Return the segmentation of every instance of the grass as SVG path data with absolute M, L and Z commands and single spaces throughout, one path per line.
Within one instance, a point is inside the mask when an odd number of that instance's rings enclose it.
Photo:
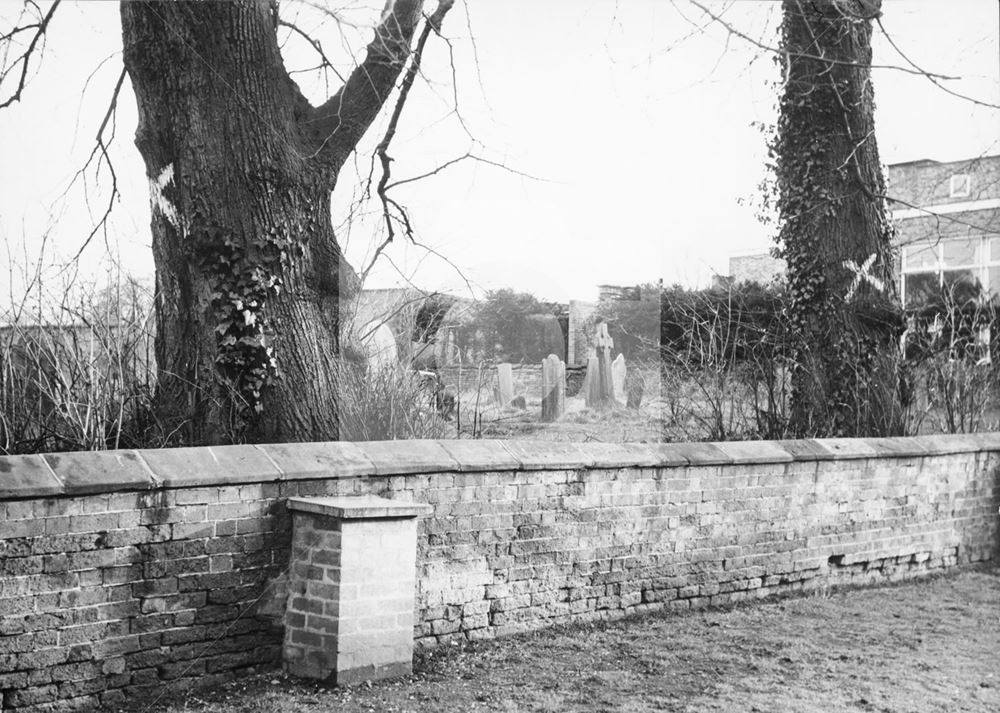
M 850 711 L 991 713 L 1000 707 L 1000 570 L 994 565 L 904 584 L 765 602 L 733 608 L 631 618 L 614 623 L 557 627 L 508 639 L 437 648 L 417 654 L 414 675 L 404 679 L 346 688 L 326 688 L 272 673 L 251 676 L 212 692 L 179 697 L 157 713 L 331 713 L 429 711 L 452 713 L 471 711 L 584 711 L 743 711 L 803 713 L 846 713 Z

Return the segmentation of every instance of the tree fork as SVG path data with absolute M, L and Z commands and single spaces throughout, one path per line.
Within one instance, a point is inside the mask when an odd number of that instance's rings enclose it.
M 337 439 L 337 360 L 341 303 L 358 288 L 357 277 L 343 259 L 332 229 L 329 202 L 339 171 L 391 93 L 406 62 L 423 3 L 418 0 L 389 0 L 365 58 L 335 95 L 319 107 L 312 107 L 286 72 L 278 50 L 276 13 L 270 0 L 242 0 L 238 2 L 121 3 L 125 65 L 135 89 L 139 118 L 136 141 L 145 162 L 150 184 L 154 260 L 156 264 L 158 397 L 167 429 L 178 430 L 185 443 Z

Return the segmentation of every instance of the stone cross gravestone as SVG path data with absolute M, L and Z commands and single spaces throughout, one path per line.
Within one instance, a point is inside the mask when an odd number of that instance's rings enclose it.
M 557 355 L 551 354 L 542 361 L 542 421 L 551 422 L 558 420 L 565 411 L 565 397 L 566 391 L 565 364 Z
M 608 405 L 614 397 L 614 388 L 611 371 L 611 353 L 614 343 L 608 332 L 607 323 L 601 322 L 597 327 L 595 338 L 595 344 L 598 362 L 598 392 L 597 405 Z
M 613 390 L 613 398 L 624 407 L 627 398 L 625 389 L 626 373 L 626 366 L 625 359 L 623 354 L 619 354 L 612 363 L 611 367 Z
M 513 390 L 513 384 L 512 365 L 509 363 L 497 363 L 498 389 L 498 404 L 501 409 L 509 406 L 514 397 Z

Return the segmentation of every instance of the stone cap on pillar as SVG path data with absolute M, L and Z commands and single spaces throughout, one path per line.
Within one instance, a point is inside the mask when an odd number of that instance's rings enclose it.
M 356 496 L 326 497 L 291 497 L 287 499 L 286 505 L 289 510 L 312 513 L 342 520 L 355 519 L 371 519 L 412 518 L 431 514 L 434 508 L 428 504 L 395 500 L 369 495 Z

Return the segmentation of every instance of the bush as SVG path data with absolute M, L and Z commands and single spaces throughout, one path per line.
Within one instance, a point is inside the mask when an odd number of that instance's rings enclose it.
M 959 282 L 942 289 L 909 311 L 903 342 L 905 355 L 904 370 L 904 401 L 909 410 L 910 430 L 915 433 L 923 430 L 951 433 L 965 433 L 997 428 L 995 398 L 1000 386 L 997 367 L 993 357 L 1000 331 L 997 321 L 997 305 L 986 298 L 978 284 Z
M 49 300 L 39 286 L 5 315 L 0 330 L 0 453 L 8 454 L 74 450 L 91 450 L 158 445 L 152 406 L 154 388 L 152 300 L 149 290 L 135 280 L 112 277 L 102 290 L 92 287 L 67 290 L 56 299 Z
M 565 358 L 565 335 L 559 323 L 557 307 L 540 301 L 531 294 L 502 289 L 488 292 L 484 301 L 475 305 L 466 321 L 454 329 L 456 347 L 464 354 L 472 355 L 472 362 L 489 361 L 494 362 L 537 363 L 553 352 Z
M 675 288 L 663 292 L 661 303 L 661 355 L 663 390 L 673 431 L 683 438 L 694 440 L 736 440 L 785 438 L 790 434 L 789 401 L 791 390 L 789 356 L 792 352 L 792 337 L 784 316 L 784 293 L 780 286 L 766 287 L 751 283 L 732 287 L 693 291 Z
M 338 401 L 340 424 L 340 439 L 349 441 L 438 438 L 445 437 L 448 424 L 439 414 L 434 386 L 419 372 L 414 372 L 398 365 L 379 367 L 368 365 L 364 361 L 341 358 L 338 364 Z

